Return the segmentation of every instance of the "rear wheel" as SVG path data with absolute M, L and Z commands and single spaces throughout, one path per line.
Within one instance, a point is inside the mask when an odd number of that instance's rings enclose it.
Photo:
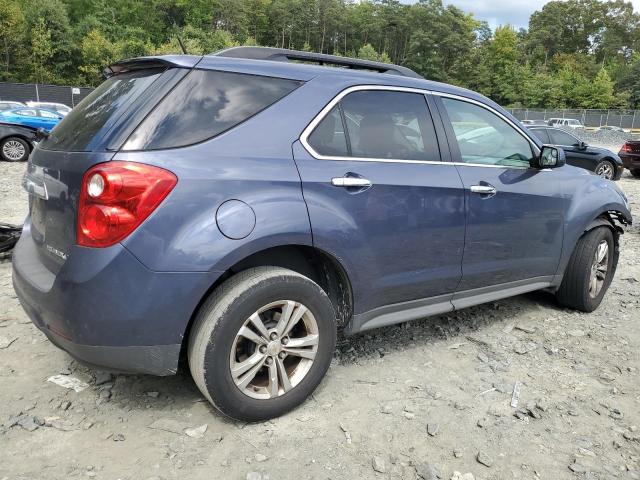
M 632 176 L 637 177 L 635 178 L 640 178 L 640 169 L 633 169 L 631 170 L 630 171 Z
M 611 162 L 607 160 L 603 160 L 597 164 L 595 170 L 594 170 L 596 174 L 606 179 L 611 180 L 615 177 L 615 167 Z
M 12 162 L 27 161 L 30 151 L 28 143 L 24 140 L 18 137 L 9 137 L 0 141 L 0 155 L 3 160 Z
M 302 403 L 318 385 L 329 367 L 335 346 L 336 338 L 335 314 L 331 302 L 324 291 L 313 281 L 293 271 L 276 267 L 260 267 L 244 271 L 231 278 L 215 291 L 202 307 L 196 318 L 189 340 L 188 354 L 191 373 L 201 391 L 221 413 L 240 420 L 258 421 L 280 416 Z
M 600 227 L 586 233 L 578 242 L 572 255 L 564 275 L 563 281 L 556 295 L 561 305 L 586 312 L 592 312 L 599 306 L 613 278 L 617 265 L 618 256 L 615 250 L 614 238 L 610 229 L 606 227 Z

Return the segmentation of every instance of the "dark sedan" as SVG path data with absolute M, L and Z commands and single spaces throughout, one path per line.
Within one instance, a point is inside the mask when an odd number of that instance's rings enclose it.
M 13 162 L 26 161 L 34 147 L 36 140 L 36 135 L 37 129 L 31 127 L 20 125 L 0 122 L 0 159 Z
M 640 141 L 636 140 L 629 140 L 624 144 L 619 153 L 625 167 L 629 169 L 631 174 L 636 178 L 640 178 Z
M 571 133 L 561 129 L 552 127 L 529 127 L 528 130 L 536 136 L 543 143 L 562 147 L 566 154 L 566 160 L 568 164 L 590 170 L 603 177 L 610 180 L 618 180 L 621 176 L 624 169 L 622 161 L 618 155 L 606 149 L 597 147 L 589 146 Z

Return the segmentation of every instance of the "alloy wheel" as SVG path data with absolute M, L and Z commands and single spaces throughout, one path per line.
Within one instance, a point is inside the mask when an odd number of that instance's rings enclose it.
M 600 176 L 604 178 L 609 180 L 613 179 L 614 175 L 614 173 L 613 168 L 611 164 L 607 162 L 604 162 L 598 166 L 595 173 Z
M 293 389 L 304 379 L 312 367 L 317 353 L 319 338 L 317 322 L 310 310 L 301 303 L 289 300 L 282 300 L 265 305 L 250 316 L 236 334 L 230 353 L 230 372 L 236 386 L 247 396 L 258 399 L 269 399 L 281 396 Z
M 15 161 L 19 161 L 24 157 L 26 152 L 25 147 L 22 143 L 16 140 L 9 140 L 4 143 L 2 149 L 3 155 L 10 160 Z
M 598 296 L 602 289 L 607 275 L 609 260 L 609 245 L 606 240 L 602 240 L 597 246 L 591 268 L 589 287 L 589 295 L 593 298 Z

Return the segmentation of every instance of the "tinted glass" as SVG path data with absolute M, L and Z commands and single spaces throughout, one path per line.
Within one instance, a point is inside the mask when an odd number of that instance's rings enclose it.
M 514 128 L 504 120 L 488 110 L 477 105 L 462 101 L 446 98 L 442 98 L 457 139 L 462 161 L 466 163 L 526 167 L 530 166 L 533 155 L 530 143 Z
M 530 129 L 530 132 L 538 138 L 542 143 L 546 144 L 550 144 L 551 142 L 549 136 L 547 132 L 547 129 L 543 129 L 537 128 L 539 129 Z
M 418 160 L 440 160 L 433 124 L 429 113 L 425 97 L 419 94 L 389 91 L 359 91 L 347 95 L 341 102 L 346 121 L 348 137 L 353 157 L 385 159 Z
M 580 141 L 568 133 L 560 130 L 550 130 L 549 132 L 551 143 L 555 145 L 573 146 L 578 144 Z
M 104 82 L 76 106 L 54 129 L 49 137 L 40 144 L 42 148 L 51 150 L 82 151 L 90 150 L 92 142 L 99 132 L 106 132 L 117 120 L 131 103 L 135 99 L 147 89 L 161 74 L 163 70 L 155 69 L 147 69 L 121 74 L 110 78 Z
M 300 85 L 300 81 L 226 72 L 193 70 L 178 85 L 153 111 L 135 131 L 124 145 L 124 150 L 141 150 L 170 148 L 184 146 L 200 142 L 213 137 L 244 121 L 282 98 Z
M 15 112 L 16 114 L 26 116 L 37 116 L 36 113 L 36 111 L 34 110 L 28 109 L 30 110 L 20 110 Z
M 320 123 L 309 137 L 309 143 L 318 154 L 326 156 L 350 156 L 348 148 L 339 106 L 335 106 L 331 111 Z

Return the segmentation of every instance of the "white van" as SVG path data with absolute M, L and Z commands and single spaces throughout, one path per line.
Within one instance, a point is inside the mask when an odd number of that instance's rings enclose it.
M 574 119 L 552 118 L 548 122 L 549 126 L 560 127 L 568 127 L 574 129 L 584 129 L 584 125 L 578 120 Z

